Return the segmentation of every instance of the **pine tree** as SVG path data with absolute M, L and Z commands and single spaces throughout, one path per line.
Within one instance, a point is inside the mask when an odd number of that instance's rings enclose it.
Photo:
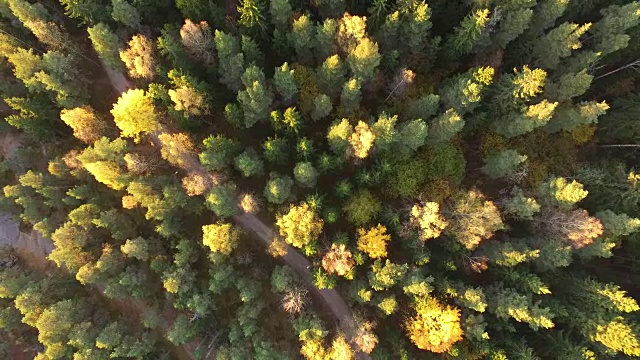
M 312 112 L 311 111 L 311 116 L 312 120 L 317 121 L 321 120 L 327 117 L 331 112 L 333 108 L 331 100 L 328 95 L 323 94 L 319 94 L 314 100 L 314 108 Z
M 298 62 L 306 64 L 310 63 L 313 60 L 312 49 L 314 41 L 315 27 L 308 15 L 302 15 L 293 21 L 291 32 L 286 36 L 295 50 Z
M 546 125 L 544 129 L 552 134 L 560 131 L 570 131 L 580 126 L 593 124 L 598 122 L 598 118 L 604 114 L 609 109 L 609 105 L 605 102 L 589 101 L 591 102 L 583 102 L 577 105 L 566 103 L 559 107 L 550 121 Z
M 478 44 L 487 40 L 488 34 L 488 28 L 490 25 L 490 13 L 489 9 L 477 9 L 464 18 L 458 27 L 455 28 L 453 34 L 449 36 L 445 44 L 445 48 L 450 55 L 455 58 L 465 55 L 470 54 Z
M 422 119 L 426 121 L 436 114 L 439 106 L 440 96 L 432 94 L 428 94 L 412 100 L 407 104 L 403 110 L 403 116 L 408 119 Z
M 271 21 L 275 28 L 281 31 L 284 31 L 288 29 L 292 14 L 292 9 L 291 5 L 288 0 L 270 0 L 270 9 Z
M 569 4 L 570 0 L 541 0 L 534 10 L 534 15 L 529 27 L 529 32 L 535 35 L 542 34 L 547 29 L 553 26 L 558 18 L 564 14 Z
M 344 83 L 346 74 L 343 63 L 340 59 L 339 55 L 335 54 L 325 59 L 322 65 L 317 71 L 318 85 L 323 92 L 330 95 L 335 95 L 339 92 L 339 88 L 335 85 Z
M 136 28 L 140 26 L 141 17 L 137 9 L 125 0 L 112 0 L 112 11 L 111 15 L 114 20 L 123 24 L 131 28 Z
M 246 33 L 264 36 L 267 30 L 267 26 L 265 16 L 266 11 L 265 11 L 263 2 L 259 0 L 242 0 L 236 8 L 240 17 L 238 22 Z
M 340 98 L 341 110 L 346 114 L 351 114 L 357 111 L 359 107 L 361 99 L 361 83 L 357 78 L 353 78 L 344 83 L 344 84 Z
M 290 70 L 288 63 L 285 62 L 282 66 L 276 68 L 273 79 L 276 90 L 282 97 L 285 104 L 290 104 L 298 92 L 298 88 L 294 76 L 294 70 Z
M 294 183 L 294 181 L 288 176 L 282 176 L 275 173 L 271 173 L 268 181 L 265 187 L 264 191 L 264 195 L 267 200 L 268 201 L 274 204 L 281 204 L 285 202 L 291 195 L 291 189 Z
M 273 164 L 283 164 L 287 162 L 288 156 L 288 145 L 286 140 L 278 137 L 268 138 L 263 144 L 264 156 L 267 161 Z
M 94 26 L 86 28 L 93 46 L 99 57 L 108 65 L 118 70 L 124 70 L 124 64 L 119 57 L 119 53 L 122 48 L 122 42 L 115 33 L 113 33 L 109 27 L 103 23 L 99 23 Z
M 507 47 L 507 45 L 520 36 L 528 28 L 533 16 L 534 11 L 528 7 L 535 5 L 535 2 L 531 1 L 515 8 L 509 8 L 505 10 L 506 14 L 502 15 L 502 18 L 499 23 L 499 27 L 494 41 L 497 46 L 503 49 Z
M 627 47 L 631 37 L 624 32 L 640 23 L 640 2 L 634 1 L 623 6 L 613 5 L 601 10 L 602 17 L 589 31 L 594 37 L 593 47 L 596 52 L 600 52 L 603 56 Z
M 544 100 L 537 104 L 526 107 L 523 113 L 520 113 L 516 111 L 511 112 L 497 120 L 495 127 L 496 132 L 507 137 L 513 137 L 525 134 L 545 125 L 551 120 L 558 105 L 557 101 L 553 103 Z
M 555 82 L 547 83 L 545 90 L 545 94 L 550 100 L 562 102 L 584 94 L 590 87 L 593 79 L 593 75 L 588 74 L 586 69 L 584 69 L 577 73 L 565 73 Z
M 300 186 L 312 188 L 315 187 L 317 179 L 318 174 L 316 170 L 313 166 L 311 162 L 300 162 L 295 165 L 294 171 L 294 175 L 295 179 L 300 185 Z
M 359 190 L 348 199 L 343 208 L 350 223 L 358 226 L 362 226 L 367 224 L 376 218 L 382 211 L 382 204 L 372 193 L 367 190 Z
M 377 150 L 382 151 L 388 151 L 394 144 L 398 140 L 398 136 L 397 131 L 395 127 L 398 120 L 398 115 L 391 116 L 384 112 L 379 116 L 377 121 L 373 124 L 371 128 L 375 136 L 375 146 Z
M 378 44 L 367 38 L 363 38 L 358 44 L 347 56 L 347 62 L 354 77 L 361 82 L 365 82 L 372 79 L 374 77 L 376 69 L 380 63 L 380 59 L 381 57 L 378 51 Z
M 248 177 L 262 174 L 264 165 L 262 161 L 255 150 L 248 148 L 242 153 L 238 155 L 235 159 L 235 166 L 237 170 L 241 173 L 243 177 Z
M 579 39 L 591 28 L 591 23 L 581 25 L 565 22 L 547 33 L 540 41 L 537 41 L 533 51 L 533 57 L 537 65 L 550 69 L 554 69 L 559 65 L 561 60 L 571 55 L 572 50 L 576 50 L 582 47 L 582 43 Z
M 349 146 L 349 140 L 354 130 L 348 119 L 344 118 L 340 121 L 335 121 L 329 129 L 327 136 L 327 140 L 332 151 L 337 155 L 345 155 L 347 150 Z
M 267 86 L 264 75 L 259 68 L 254 65 L 247 68 L 242 77 L 242 82 L 247 89 L 238 92 L 237 98 L 244 114 L 245 127 L 250 128 L 255 125 L 258 121 L 262 121 L 268 119 L 269 109 L 273 100 L 273 94 Z
M 241 79 L 245 68 L 244 61 L 244 56 L 240 51 L 240 45 L 237 38 L 232 35 L 227 34 L 219 30 L 216 30 L 214 36 L 214 40 L 218 54 L 218 58 L 219 64 L 218 69 L 220 77 L 220 82 L 227 86 L 230 90 L 235 91 L 240 90 L 242 83 Z
M 526 197 L 521 189 L 517 188 L 511 191 L 511 196 L 500 203 L 503 210 L 503 214 L 507 215 L 511 215 L 521 219 L 529 220 L 533 220 L 533 215 L 539 212 L 541 207 L 534 198 Z
M 314 46 L 314 51 L 318 62 L 322 61 L 324 62 L 329 57 L 336 54 L 338 50 L 336 42 L 336 37 L 338 25 L 337 20 L 328 18 L 324 20 L 324 22 L 316 27 L 316 30 Z
M 461 115 L 471 112 L 478 106 L 482 99 L 487 87 L 492 84 L 495 71 L 492 67 L 482 67 L 478 68 L 471 68 L 468 72 L 451 78 L 445 82 L 440 92 L 441 99 L 445 106 L 449 108 L 453 108 Z M 432 96 L 429 100 L 433 101 L 435 100 Z
M 461 131 L 465 123 L 461 116 L 453 109 L 449 109 L 443 114 L 436 118 L 433 122 L 427 136 L 427 142 L 430 144 L 438 144 L 445 143 L 451 140 L 457 133 Z
M 513 174 L 522 163 L 527 160 L 527 155 L 521 155 L 514 150 L 508 149 L 507 150 L 503 150 L 493 155 L 488 156 L 485 160 L 485 164 L 481 169 L 488 177 L 495 178 L 507 177 Z
M 402 148 L 407 149 L 412 152 L 415 151 L 424 145 L 427 141 L 429 133 L 428 128 L 425 122 L 419 118 L 415 120 L 408 121 L 401 124 L 400 129 L 398 136 L 398 142 Z

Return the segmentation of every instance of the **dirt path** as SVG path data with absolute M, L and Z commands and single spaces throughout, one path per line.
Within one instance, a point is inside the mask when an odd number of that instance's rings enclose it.
M 347 304 L 337 291 L 326 289 L 321 290 L 314 286 L 310 272 L 310 262 L 292 247 L 287 244 L 287 253 L 281 259 L 285 263 L 294 269 L 299 275 L 303 281 L 331 310 L 334 316 L 339 322 L 339 326 L 349 341 L 353 340 L 356 334 L 356 327 L 352 312 Z M 258 239 L 268 247 L 276 236 L 272 229 L 265 225 L 262 221 L 252 214 L 243 214 L 245 215 L 234 216 L 234 220 L 241 226 L 247 230 L 255 234 Z M 121 93 L 133 88 L 132 84 L 126 79 L 124 75 L 114 70 L 103 64 L 109 78 L 114 88 Z M 189 172 L 195 172 L 205 177 L 209 176 L 208 172 L 203 168 L 194 154 L 193 156 L 185 159 L 183 169 Z M 158 137 L 165 131 L 161 129 L 149 136 L 156 147 L 160 148 L 161 144 Z M 358 357 L 361 359 L 370 360 L 370 356 L 361 352 Z

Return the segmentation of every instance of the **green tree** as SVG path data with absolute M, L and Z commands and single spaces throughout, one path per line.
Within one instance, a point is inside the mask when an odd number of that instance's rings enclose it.
M 553 26 L 558 18 L 564 14 L 569 4 L 570 0 L 541 0 L 534 10 L 534 16 L 533 16 L 528 30 L 533 34 L 542 34 L 543 31 Z
M 376 216 L 380 214 L 382 210 L 382 205 L 378 199 L 373 194 L 367 190 L 360 190 L 352 195 L 344 206 L 343 210 L 344 210 L 349 221 L 354 225 L 361 226 L 369 223 L 376 218 Z
M 584 94 L 590 87 L 594 77 L 588 73 L 586 69 L 584 69 L 577 73 L 566 73 L 561 76 L 558 81 L 548 83 L 545 89 L 545 94 L 549 99 L 557 101 L 565 101 Z
M 236 8 L 240 18 L 238 22 L 244 29 L 247 32 L 251 34 L 257 34 L 264 35 L 267 29 L 265 15 L 264 2 L 257 0 L 244 0 L 239 2 L 239 4 Z
M 137 89 L 132 89 L 122 94 L 111 111 L 115 122 L 124 137 L 131 137 L 139 141 L 141 134 L 155 132 L 160 127 L 159 116 L 151 99 L 143 90 Z
M 276 216 L 276 222 L 280 235 L 283 236 L 285 241 L 295 247 L 301 248 L 317 240 L 323 230 L 324 222 L 314 210 L 306 203 L 302 203 L 298 205 L 290 205 L 288 213 L 284 214 L 280 214 Z
M 379 291 L 387 290 L 402 281 L 408 270 L 408 264 L 395 264 L 387 259 L 384 263 L 380 260 L 376 260 L 372 266 L 372 271 L 368 273 L 369 283 L 374 290 Z
M 313 121 L 318 121 L 327 117 L 331 112 L 333 108 L 331 100 L 327 95 L 323 94 L 319 94 L 314 100 L 314 107 L 310 115 Z
M 312 49 L 314 42 L 315 26 L 309 16 L 303 14 L 293 21 L 291 31 L 287 36 L 295 51 L 298 62 L 307 64 L 311 62 L 313 58 L 312 53 Z
M 490 9 L 476 9 L 462 20 L 459 26 L 455 28 L 453 33 L 446 39 L 445 47 L 450 55 L 453 57 L 459 57 L 471 53 L 478 44 L 487 40 L 488 34 L 488 29 L 490 25 Z
M 112 0 L 112 10 L 111 15 L 114 20 L 132 28 L 136 28 L 140 26 L 141 17 L 137 9 L 125 0 Z
M 338 25 L 337 20 L 330 18 L 326 18 L 323 22 L 316 27 L 316 30 L 314 46 L 317 62 L 324 61 L 331 56 L 337 53 L 338 50 L 336 42 L 336 37 Z
M 535 6 L 535 2 L 531 1 L 530 2 L 526 2 L 520 6 L 516 6 L 505 10 L 506 14 L 502 15 L 497 33 L 495 36 L 495 44 L 501 48 L 506 48 L 508 44 L 520 36 L 529 27 L 534 11 L 528 7 Z
M 313 166 L 311 162 L 300 162 L 295 165 L 294 172 L 295 180 L 302 186 L 311 188 L 315 187 L 317 179 L 318 174 L 316 170 Z
M 290 177 L 286 176 L 282 176 L 275 173 L 271 173 L 268 181 L 265 187 L 264 191 L 264 195 L 267 200 L 272 203 L 277 204 L 281 204 L 287 200 L 291 195 L 291 189 L 294 183 Z
M 541 207 L 534 198 L 526 197 L 521 189 L 515 188 L 511 193 L 510 197 L 501 202 L 504 215 L 511 215 L 521 219 L 529 220 L 533 220 L 533 215 L 539 212 Z
M 377 121 L 372 125 L 372 130 L 375 135 L 375 146 L 378 150 L 383 151 L 388 151 L 394 144 L 398 139 L 398 134 L 395 128 L 396 123 L 398 120 L 398 115 L 391 116 L 384 112 L 379 116 Z
M 547 124 L 551 120 L 558 105 L 557 102 L 551 102 L 544 100 L 537 104 L 526 107 L 520 112 L 519 110 L 510 112 L 506 115 L 498 119 L 495 124 L 495 129 L 497 133 L 510 138 L 528 133 Z
M 271 21 L 275 28 L 283 31 L 287 30 L 291 19 L 292 13 L 292 7 L 289 0 L 270 0 L 270 9 Z
M 120 248 L 123 254 L 129 257 L 135 258 L 142 261 L 147 261 L 149 258 L 151 253 L 150 252 L 149 241 L 141 237 L 138 237 L 134 239 L 128 239 Z
M 337 155 L 345 155 L 347 150 L 349 147 L 349 140 L 353 132 L 353 127 L 350 123 L 348 119 L 344 118 L 340 122 L 336 121 L 329 129 L 327 136 L 327 140 L 332 151 Z
M 344 83 L 341 94 L 340 99 L 340 103 L 342 112 L 349 115 L 355 113 L 359 109 L 361 98 L 361 83 L 357 78 L 353 78 Z
M 640 2 L 634 1 L 622 6 L 617 5 L 613 5 L 601 10 L 602 18 L 594 24 L 593 28 L 589 31 L 593 36 L 593 48 L 602 55 L 606 55 L 627 47 L 629 43 L 630 36 L 625 33 L 628 29 L 632 28 L 640 23 Z
M 240 90 L 243 83 L 241 79 L 245 70 L 245 63 L 244 56 L 240 50 L 240 45 L 237 38 L 232 35 L 227 34 L 219 30 L 216 30 L 214 36 L 214 40 L 216 47 L 219 61 L 218 70 L 220 76 L 219 81 L 231 90 L 235 92 Z
M 273 79 L 276 90 L 282 97 L 285 104 L 291 103 L 291 102 L 298 92 L 298 88 L 294 76 L 294 70 L 290 70 L 288 63 L 285 62 L 282 66 L 276 68 Z
M 114 32 L 104 23 L 99 23 L 94 26 L 88 27 L 87 30 L 94 49 L 100 58 L 108 65 L 118 70 L 124 70 L 124 64 L 120 58 L 119 53 L 123 46 L 122 42 Z
M 581 126 L 598 123 L 598 118 L 606 113 L 610 106 L 605 102 L 600 102 L 592 101 L 590 102 L 583 102 L 577 105 L 569 103 L 565 103 L 558 108 L 554 115 L 544 128 L 546 132 L 555 133 L 561 131 L 571 131 Z
M 263 171 L 263 163 L 255 150 L 251 148 L 248 148 L 242 153 L 235 157 L 235 166 L 237 170 L 241 172 L 244 177 L 249 177 L 255 175 L 260 175 Z
M 447 80 L 444 84 L 440 92 L 442 101 L 447 108 L 452 108 L 462 115 L 473 111 L 479 105 L 482 100 L 487 88 L 493 81 L 495 70 L 491 67 L 479 67 L 471 69 L 465 73 L 458 75 Z M 432 101 L 427 104 L 433 103 L 433 98 L 426 98 Z
M 581 25 L 565 22 L 547 33 L 540 41 L 537 41 L 532 53 L 536 63 L 540 66 L 550 69 L 554 69 L 559 65 L 561 60 L 571 55 L 572 50 L 580 49 L 582 46 L 580 39 L 591 27 L 591 23 Z
M 461 116 L 454 109 L 450 109 L 436 118 L 433 122 L 427 135 L 427 142 L 430 144 L 438 144 L 445 143 L 451 140 L 457 133 L 461 131 L 465 124 L 465 122 Z M 426 124 L 424 130 L 426 133 Z
M 379 66 L 381 57 L 378 51 L 378 44 L 368 38 L 364 38 L 347 56 L 347 62 L 355 78 L 356 78 L 361 82 L 366 82 L 374 77 L 376 68 Z
M 324 60 L 321 66 L 317 71 L 318 85 L 323 92 L 330 95 L 337 95 L 340 89 L 335 85 L 344 83 L 346 72 L 344 68 L 344 65 L 340 59 L 339 55 L 335 54 L 328 57 Z
M 212 187 L 209 193 L 206 197 L 206 206 L 210 209 L 218 216 L 222 218 L 230 217 L 239 213 L 239 209 L 237 203 L 237 192 L 235 184 L 228 182 L 221 185 L 216 185 Z
M 402 111 L 403 116 L 407 119 L 422 119 L 426 121 L 436 114 L 439 106 L 440 96 L 432 94 L 428 94 L 415 99 L 410 100 L 409 102 Z
M 276 137 L 272 138 L 270 136 L 263 144 L 264 157 L 269 163 L 276 164 L 283 164 L 287 162 L 288 156 L 288 150 L 289 152 L 287 141 L 283 138 Z
M 425 123 L 422 119 L 414 119 L 416 120 L 407 121 L 401 124 L 400 130 L 398 136 L 398 142 L 402 148 L 407 149 L 410 151 L 415 151 L 426 143 L 429 134 L 427 125 Z
M 520 155 L 516 150 L 506 149 L 508 150 L 503 150 L 493 155 L 488 156 L 485 160 L 485 164 L 481 170 L 488 176 L 492 178 L 500 178 L 509 176 L 516 172 L 523 162 L 527 160 L 527 155 Z
M 234 139 L 227 138 L 220 134 L 215 136 L 211 135 L 204 140 L 203 141 L 204 151 L 199 154 L 200 163 L 208 170 L 218 171 L 223 169 L 230 165 L 233 160 L 240 152 L 242 148 L 239 142 Z
M 248 67 L 242 77 L 242 82 L 246 88 L 238 93 L 237 99 L 244 113 L 245 127 L 249 128 L 255 125 L 256 122 L 268 119 L 269 108 L 273 100 L 273 94 L 267 86 L 264 75 L 257 66 L 253 65 Z

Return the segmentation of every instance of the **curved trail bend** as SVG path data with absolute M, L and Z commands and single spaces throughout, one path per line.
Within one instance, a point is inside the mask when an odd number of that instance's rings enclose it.
M 289 245 L 287 245 L 287 254 L 281 257 L 282 261 L 291 267 L 298 273 L 302 280 L 328 307 L 339 322 L 339 327 L 351 343 L 356 335 L 356 325 L 351 310 L 347 304 L 337 291 L 330 289 L 323 289 L 321 290 L 314 286 L 309 269 L 311 264 L 306 258 Z M 268 247 L 276 236 L 273 230 L 267 226 L 259 219 L 255 215 L 249 214 L 240 215 L 234 216 L 234 220 L 241 226 L 255 235 L 264 245 Z M 134 88 L 122 73 L 116 71 L 102 63 L 112 85 L 120 94 L 130 89 Z M 191 157 L 185 160 L 185 170 L 198 173 L 202 175 L 208 176 L 207 172 L 200 164 L 197 158 Z M 163 131 L 161 130 L 153 134 L 150 134 L 154 144 L 159 147 L 161 146 L 158 136 Z M 364 353 L 359 353 L 358 357 L 361 359 L 370 360 L 370 356 Z

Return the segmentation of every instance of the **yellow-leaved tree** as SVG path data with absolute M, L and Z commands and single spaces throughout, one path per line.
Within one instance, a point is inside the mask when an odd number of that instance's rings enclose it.
M 459 309 L 439 303 L 435 298 L 427 297 L 418 300 L 414 305 L 415 315 L 406 321 L 405 326 L 408 334 L 411 340 L 418 348 L 438 353 L 442 353 L 448 351 L 454 344 L 462 339 L 463 331 L 460 324 L 460 313 Z
M 143 90 L 139 89 L 132 89 L 122 94 L 111 111 L 117 126 L 121 131 L 122 137 L 129 137 L 133 138 L 138 142 L 141 134 L 154 132 L 160 127 L 159 119 L 159 115 L 156 110 L 151 98 L 147 96 Z

